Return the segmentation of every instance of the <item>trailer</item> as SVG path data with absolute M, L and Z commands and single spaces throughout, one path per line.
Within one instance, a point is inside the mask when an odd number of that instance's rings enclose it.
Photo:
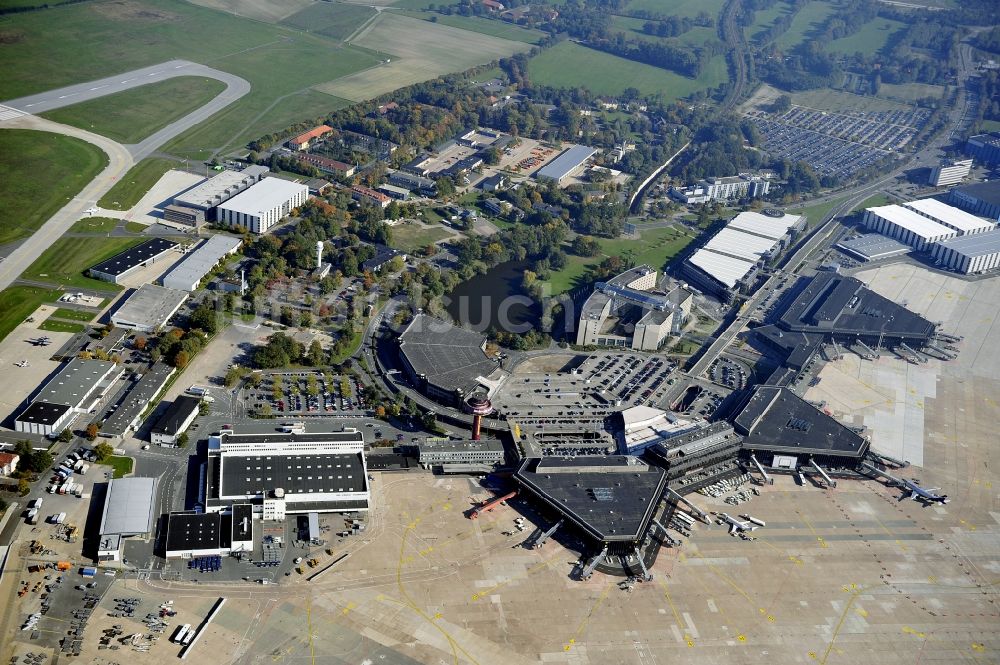
M 66 518 L 66 513 L 64 512 L 60 512 L 56 517 L 55 522 L 56 524 L 60 524 L 64 523 Z
M 38 523 L 38 509 L 34 508 L 29 510 L 27 516 L 27 524 L 33 525 Z
M 33 500 L 28 504 L 29 509 L 38 509 L 42 506 L 43 502 L 43 498 L 37 498 Z
M 89 471 L 90 465 L 82 460 L 77 464 L 76 471 L 81 474 L 84 475 Z
M 190 629 L 190 624 L 185 624 L 179 627 L 172 638 L 173 641 L 177 643 L 182 643 L 184 639 L 188 633 Z

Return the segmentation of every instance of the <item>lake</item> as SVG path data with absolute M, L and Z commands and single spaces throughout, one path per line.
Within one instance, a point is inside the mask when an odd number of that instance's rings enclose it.
M 513 261 L 499 264 L 487 272 L 460 284 L 450 293 L 446 295 L 446 311 L 462 325 L 481 332 L 491 329 L 522 333 L 538 326 L 541 318 L 541 307 L 527 295 L 522 286 L 523 273 L 530 267 L 528 262 Z

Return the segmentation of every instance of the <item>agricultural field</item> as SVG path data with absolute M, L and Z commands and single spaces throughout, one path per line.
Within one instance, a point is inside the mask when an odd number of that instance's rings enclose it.
M 529 49 L 528 44 L 482 35 L 470 35 L 469 31 L 404 16 L 390 12 L 384 12 L 351 40 L 351 44 L 377 52 L 390 62 L 345 76 L 314 88 L 320 92 L 354 101 L 375 97 L 407 85 L 427 80 L 446 73 L 460 71 Z
M 11 331 L 19 325 L 42 304 L 57 301 L 63 292 L 56 290 L 25 286 L 12 286 L 0 292 L 0 340 L 4 339 Z
M 703 11 L 717 19 L 724 3 L 724 0 L 631 0 L 625 8 L 630 11 L 647 11 L 676 16 L 693 18 Z
M 566 266 L 561 270 L 552 272 L 546 282 L 551 290 L 551 295 L 557 295 L 571 290 L 580 285 L 590 269 L 598 265 L 607 256 L 617 256 L 630 259 L 635 265 L 647 264 L 658 270 L 662 269 L 670 260 L 684 249 L 694 238 L 685 231 L 674 228 L 656 228 L 642 231 L 639 238 L 598 239 L 602 253 L 595 257 L 580 257 L 569 253 Z
M 393 13 L 423 20 L 432 21 L 438 24 L 445 25 L 500 38 L 532 44 L 536 44 L 548 34 L 540 30 L 526 28 L 499 20 L 473 16 L 445 15 L 434 12 L 426 12 L 392 8 Z
M 92 266 L 142 242 L 143 238 L 95 236 L 93 237 L 64 237 L 57 240 L 21 275 L 23 279 L 49 283 L 67 288 L 83 288 L 107 291 L 119 291 L 122 287 L 112 283 L 86 277 L 83 273 Z
M 544 85 L 567 88 L 584 87 L 597 94 L 608 95 L 617 95 L 626 87 L 634 87 L 644 94 L 661 94 L 666 100 L 684 98 L 697 91 L 716 86 L 729 79 L 723 55 L 712 59 L 705 73 L 698 79 L 691 79 L 660 68 L 636 62 L 569 42 L 565 42 L 544 51 L 529 62 L 529 71 L 532 81 Z
M 877 18 L 863 26 L 859 31 L 852 35 L 830 42 L 827 48 L 830 53 L 850 55 L 859 52 L 870 56 L 879 52 L 886 44 L 892 35 L 905 27 L 903 23 L 889 19 Z
M 837 6 L 831 2 L 814 0 L 804 6 L 796 15 L 789 29 L 776 40 L 776 44 L 779 48 L 787 50 L 794 48 L 807 39 L 811 33 L 815 30 L 836 10 Z
M 183 158 L 202 159 L 244 145 L 247 141 L 295 122 L 324 115 L 346 102 L 317 93 L 312 86 L 376 65 L 379 57 L 367 51 L 351 48 L 324 37 L 169 0 L 99 0 L 62 8 L 7 16 L 0 31 L 5 57 L 0 63 L 0 99 L 7 99 L 179 58 L 202 62 L 248 79 L 253 90 L 234 104 L 173 141 L 165 150 Z M 59 11 L 59 21 L 53 21 L 52 11 Z
M 319 2 L 308 6 L 282 20 L 280 24 L 298 29 L 319 34 L 334 39 L 341 40 L 345 39 L 377 13 L 370 7 L 352 4 L 340 3 Z
M 175 161 L 163 158 L 150 157 L 142 160 L 133 166 L 98 202 L 98 206 L 107 210 L 129 210 L 137 204 L 141 199 L 166 172 L 178 165 Z
M 860 111 L 865 112 L 904 111 L 912 110 L 911 106 L 876 97 L 859 95 L 827 88 L 791 93 L 793 104 L 819 110 L 838 112 Z
M 392 239 L 391 246 L 409 253 L 412 253 L 431 244 L 454 235 L 443 227 L 437 226 L 426 227 L 421 225 L 410 223 L 405 223 L 391 228 Z
M 276 23 L 314 4 L 314 0 L 191 0 L 192 3 L 204 7 L 218 10 L 260 21 L 272 23 Z
M 124 144 L 134 144 L 205 104 L 225 90 L 225 84 L 218 80 L 200 77 L 177 77 L 47 112 L 41 115 L 51 120 L 97 133 Z
M 29 130 L 4 129 L 0 133 L 0 202 L 0 245 L 29 236 L 87 184 L 107 165 L 107 156 L 97 147 L 72 137 Z

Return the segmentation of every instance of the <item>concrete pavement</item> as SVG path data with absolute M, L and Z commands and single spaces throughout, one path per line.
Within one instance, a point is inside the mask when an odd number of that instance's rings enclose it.
M 150 155 L 159 147 L 171 139 L 203 121 L 248 93 L 252 87 L 245 79 L 204 65 L 184 60 L 172 60 L 163 63 L 84 83 L 77 84 L 4 102 L 3 106 L 27 113 L 36 114 L 83 102 L 148 84 L 183 76 L 199 76 L 218 80 L 226 84 L 226 89 L 206 104 L 160 130 L 139 143 L 125 146 L 136 161 Z

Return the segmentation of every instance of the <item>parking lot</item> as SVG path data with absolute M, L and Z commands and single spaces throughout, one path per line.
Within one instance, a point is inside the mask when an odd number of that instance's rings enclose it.
M 675 361 L 661 357 L 624 354 L 597 353 L 589 356 L 565 356 L 571 368 L 553 372 L 538 371 L 540 364 L 536 358 L 515 368 L 512 375 L 494 397 L 494 406 L 507 417 L 603 417 L 621 409 L 641 404 L 656 406 L 662 402 L 667 388 L 673 381 L 670 375 L 677 367 Z
M 247 411 L 260 415 L 290 415 L 295 416 L 340 414 L 356 417 L 364 414 L 368 408 L 360 383 L 356 378 L 317 372 L 267 373 L 258 387 L 245 389 L 243 397 Z
M 808 162 L 819 174 L 849 177 L 858 171 L 870 167 L 878 160 L 906 146 L 929 120 L 930 113 L 923 109 L 841 113 L 794 106 L 788 111 L 779 115 L 758 111 L 748 114 L 749 119 L 758 127 L 765 139 L 764 147 L 771 153 L 793 160 Z

